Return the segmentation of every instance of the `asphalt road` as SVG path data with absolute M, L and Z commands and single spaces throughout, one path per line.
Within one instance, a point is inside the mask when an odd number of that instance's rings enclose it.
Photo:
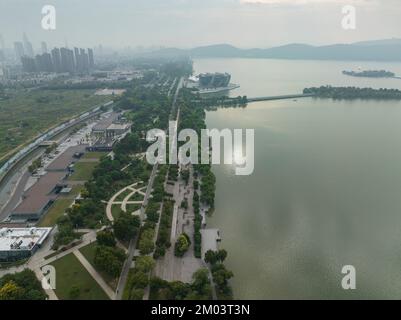
M 26 171 L 25 172 L 21 177 L 17 183 L 17 187 L 14 190 L 14 191 L 6 205 L 0 210 L 0 221 L 2 221 L 8 217 L 12 210 L 16 207 L 20 200 L 24 192 L 25 187 L 28 180 L 30 176 L 30 172 Z

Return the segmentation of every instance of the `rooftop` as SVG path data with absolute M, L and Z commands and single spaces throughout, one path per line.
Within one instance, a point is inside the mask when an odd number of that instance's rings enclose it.
M 128 130 L 131 126 L 131 124 L 127 123 L 122 123 L 120 124 L 114 123 L 110 125 L 107 129 L 108 130 Z
M 72 163 L 77 161 L 78 160 L 76 156 L 76 154 L 82 153 L 85 152 L 86 146 L 87 145 L 78 145 L 69 148 L 61 154 L 53 161 L 52 161 L 46 169 L 46 170 L 51 171 L 67 170 L 68 166 Z
M 92 130 L 95 131 L 103 131 L 105 130 L 118 119 L 119 115 L 118 113 L 113 112 L 105 118 L 100 120 L 93 128 Z
M 66 176 L 66 172 L 49 172 L 42 177 L 29 189 L 28 189 L 24 195 L 22 202 L 13 210 L 13 214 L 27 214 L 38 213 L 42 211 L 50 201 L 55 199 L 57 195 L 52 193 L 56 186 L 61 183 Z
M 26 250 L 30 250 L 37 245 L 41 245 L 46 238 L 49 234 L 53 228 L 0 228 L 0 251 L 9 251 Z

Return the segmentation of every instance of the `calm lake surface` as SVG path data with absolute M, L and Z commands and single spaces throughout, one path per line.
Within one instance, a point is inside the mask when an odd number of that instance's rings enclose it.
M 383 298 L 401 298 L 401 102 L 354 101 L 340 102 L 308 98 L 304 99 L 253 103 L 244 108 L 228 108 L 206 113 L 208 128 L 255 128 L 255 171 L 251 176 L 241 177 L 235 175 L 233 166 L 214 166 L 217 179 L 216 208 L 213 218 L 209 219 L 209 226 L 218 227 L 222 233 L 222 246 L 230 253 L 226 264 L 235 274 L 232 284 L 236 298 L 242 299 Z M 300 93 L 305 87 L 330 84 L 336 86 L 345 85 L 396 88 L 401 89 L 401 80 L 355 78 L 342 75 L 341 70 L 358 69 L 387 69 L 401 76 L 401 64 L 390 63 L 231 59 L 206 59 L 194 61 L 196 73 L 218 71 L 232 73 L 232 82 L 242 85 L 230 95 L 262 96 Z M 351 292 L 341 289 L 341 270 L 344 265 L 354 265 L 357 271 L 357 290 Z

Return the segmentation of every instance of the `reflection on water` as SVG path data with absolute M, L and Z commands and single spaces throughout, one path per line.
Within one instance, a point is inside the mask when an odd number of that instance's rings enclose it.
M 337 102 L 309 98 L 305 99 L 254 103 L 243 109 L 229 108 L 207 113 L 208 128 L 255 128 L 255 172 L 250 176 L 236 177 L 232 166 L 214 166 L 217 179 L 216 210 L 210 224 L 221 229 L 223 238 L 222 246 L 229 251 L 228 265 L 234 272 L 233 288 L 237 298 L 273 299 L 288 298 L 401 298 L 401 125 L 401 102 Z M 263 87 L 252 81 L 253 95 L 266 95 L 266 84 L 278 90 L 277 94 L 291 93 L 284 88 L 284 78 L 277 82 L 276 73 L 264 68 L 268 62 L 264 60 L 216 60 L 196 61 L 195 69 L 200 72 L 210 70 L 210 65 L 224 63 L 224 70 L 233 74 L 233 81 L 241 84 L 241 90 L 251 86 L 247 79 L 253 78 L 262 79 Z M 355 265 L 357 272 L 357 290 L 353 292 L 341 290 L 341 270 L 343 265 Z M 324 69 L 325 79 L 341 84 L 342 75 L 326 71 L 350 69 L 339 62 L 314 62 L 314 68 Z M 288 77 L 288 87 L 300 81 L 294 71 L 304 69 L 306 75 L 311 66 L 299 62 L 283 62 L 279 66 Z M 398 64 L 379 68 L 396 71 L 401 69 Z M 313 77 L 306 82 L 316 85 L 319 80 Z M 342 81 L 360 81 L 349 77 Z M 249 69 L 249 64 L 260 65 Z

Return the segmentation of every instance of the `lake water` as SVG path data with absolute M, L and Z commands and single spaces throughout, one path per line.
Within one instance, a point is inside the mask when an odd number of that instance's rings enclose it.
M 385 298 L 401 299 L 401 102 L 353 101 L 340 102 L 308 98 L 304 99 L 253 103 L 244 108 L 228 108 L 206 113 L 208 128 L 255 128 L 255 171 L 251 176 L 236 177 L 232 166 L 215 166 L 213 170 L 217 176 L 216 210 L 208 225 L 220 228 L 223 237 L 222 246 L 230 253 L 226 264 L 235 274 L 232 284 L 236 298 L 242 299 Z M 262 96 L 300 93 L 307 86 L 344 85 L 397 88 L 401 89 L 401 79 L 366 79 L 343 76 L 340 71 L 351 69 L 386 69 L 401 75 L 401 64 L 383 63 L 230 59 L 195 60 L 194 67 L 197 73 L 219 71 L 232 73 L 232 82 L 242 85 L 232 95 Z M 344 291 L 341 286 L 341 270 L 344 265 L 353 265 L 357 272 L 357 291 Z

